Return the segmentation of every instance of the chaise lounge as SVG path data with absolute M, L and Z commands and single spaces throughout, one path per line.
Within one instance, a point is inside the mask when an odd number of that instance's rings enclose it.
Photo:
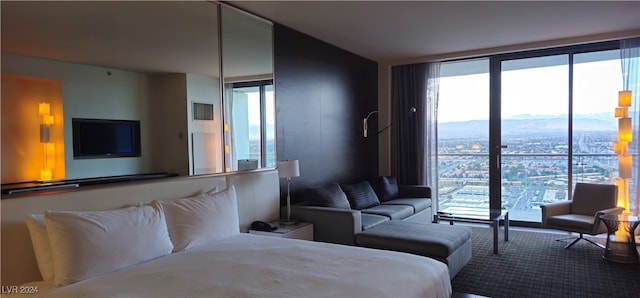
M 431 188 L 427 186 L 411 185 L 398 185 L 394 177 L 380 177 L 372 186 L 367 180 L 351 184 L 332 183 L 324 187 L 307 189 L 305 202 L 291 206 L 292 217 L 314 224 L 314 239 L 318 241 L 405 252 L 430 257 L 448 264 L 451 279 L 464 267 L 471 257 L 471 228 L 457 226 L 431 224 L 432 212 Z

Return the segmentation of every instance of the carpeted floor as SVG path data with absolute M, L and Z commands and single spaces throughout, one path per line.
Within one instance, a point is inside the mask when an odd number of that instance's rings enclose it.
M 499 255 L 492 254 L 492 229 L 482 227 L 473 227 L 472 246 L 473 246 L 472 259 L 452 281 L 453 291 L 497 298 L 502 297 L 603 297 L 640 297 L 640 264 L 624 264 L 612 263 L 602 259 L 603 250 L 585 241 L 581 241 L 565 251 L 562 247 L 568 242 L 554 241 L 568 235 L 509 230 L 509 242 L 503 242 L 504 232 L 500 230 L 499 247 Z M 604 243 L 604 239 L 598 239 Z

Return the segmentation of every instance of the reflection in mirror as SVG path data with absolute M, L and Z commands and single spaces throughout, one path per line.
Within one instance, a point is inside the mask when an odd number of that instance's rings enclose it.
M 270 23 L 227 7 L 222 12 L 219 3 L 207 1 L 67 1 L 1 1 L 1 5 L 2 139 L 2 184 L 31 181 L 42 182 L 151 173 L 173 173 L 181 175 L 216 173 L 238 170 L 237 158 L 259 160 L 259 167 L 275 167 L 273 85 L 260 83 L 273 79 L 272 30 Z M 141 156 L 86 159 L 74 159 L 72 124 L 73 118 L 140 121 Z M 231 91 L 238 82 L 258 82 L 258 91 L 240 90 L 247 98 L 260 97 L 243 111 L 236 110 L 236 121 L 225 121 L 222 85 Z M 248 111 L 259 109 L 259 139 L 248 138 L 256 134 L 227 133 L 229 127 L 241 127 L 242 122 L 251 129 L 256 122 Z M 39 103 L 47 103 L 50 108 L 47 116 L 38 113 Z M 47 143 L 40 136 L 42 123 L 47 125 Z M 218 61 L 224 55 L 224 70 Z M 235 152 L 231 160 L 224 152 Z M 218 43 L 222 38 L 227 45 L 223 46 Z M 219 27 L 224 35 L 219 38 Z
M 275 105 L 272 80 L 264 80 L 262 81 L 255 81 L 232 83 L 225 84 L 225 88 L 228 92 L 229 97 L 225 98 L 225 109 L 229 111 L 230 135 L 235 136 L 243 136 L 233 138 L 234 142 L 229 154 L 231 160 L 238 160 L 238 170 L 243 170 L 242 166 L 253 167 L 252 162 L 257 167 L 276 167 L 275 155 L 274 126 Z
M 247 170 L 251 169 L 276 166 L 275 147 L 275 107 L 273 79 L 272 24 L 229 7 L 221 6 L 222 51 L 224 91 L 224 107 L 225 123 L 224 127 L 225 141 L 225 171 Z
M 218 4 L 206 1 L 139 1 L 97 2 L 89 1 L 51 2 L 1 1 L 2 97 L 2 184 L 41 180 L 41 170 L 51 166 L 51 177 L 45 180 L 72 179 L 165 172 L 183 175 L 223 172 L 222 109 L 218 36 Z M 118 157 L 91 159 L 74 159 L 72 124 L 74 118 L 140 121 L 141 156 L 137 157 Z M 44 120 L 38 112 L 40 102 L 49 103 L 53 122 L 49 126 L 48 143 L 41 142 L 40 127 Z

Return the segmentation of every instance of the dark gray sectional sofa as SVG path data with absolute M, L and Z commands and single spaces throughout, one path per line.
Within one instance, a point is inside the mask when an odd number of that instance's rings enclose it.
M 364 181 L 351 184 L 332 183 L 324 187 L 307 190 L 307 201 L 291 206 L 291 217 L 314 225 L 314 239 L 317 241 L 407 252 L 434 258 L 448 264 L 452 279 L 471 258 L 471 229 L 467 227 L 435 224 L 431 222 L 433 213 L 430 187 L 415 185 L 396 185 L 394 177 L 380 177 L 375 183 Z
M 398 185 L 399 194 L 397 198 L 386 200 L 361 209 L 353 209 L 349 206 L 345 207 L 327 206 L 319 206 L 311 200 L 291 206 L 291 217 L 314 224 L 314 239 L 318 241 L 350 245 L 355 245 L 355 234 L 384 222 L 392 220 L 403 220 L 428 224 L 432 217 L 432 209 L 431 190 L 428 186 L 406 185 Z M 325 188 L 329 189 L 338 186 L 335 182 Z

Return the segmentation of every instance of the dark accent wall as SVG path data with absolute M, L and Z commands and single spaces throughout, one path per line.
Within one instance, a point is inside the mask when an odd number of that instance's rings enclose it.
M 292 202 L 296 202 L 303 199 L 305 188 L 321 186 L 331 182 L 348 183 L 378 177 L 378 162 L 377 113 L 369 119 L 369 138 L 362 137 L 362 120 L 370 112 L 377 109 L 377 63 L 276 23 L 274 29 L 274 57 L 277 131 L 276 136 L 277 155 L 279 160 L 292 159 L 299 159 L 300 169 L 300 177 L 292 178 L 291 183 Z M 286 198 L 286 181 L 281 179 L 281 196 L 283 203 Z

